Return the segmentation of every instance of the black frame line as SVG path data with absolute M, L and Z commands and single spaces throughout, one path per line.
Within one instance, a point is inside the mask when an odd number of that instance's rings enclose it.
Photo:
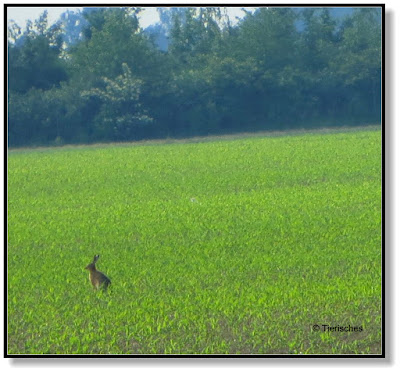
M 321 3 L 317 4 L 303 3 L 278 3 L 272 4 L 266 3 L 262 4 L 258 3 L 231 4 L 207 3 L 158 3 L 144 4 L 139 2 L 134 4 L 126 3 L 93 4 L 77 3 L 38 3 L 34 4 L 28 3 L 10 3 L 4 4 L 4 113 L 4 239 L 4 350 L 4 358 L 29 359 L 45 359 L 50 358 L 61 359 L 65 358 L 78 360 L 82 358 L 99 359 L 201 359 L 219 359 L 229 363 L 229 359 L 250 359 L 254 360 L 281 359 L 303 359 L 310 360 L 323 359 L 338 360 L 349 359 L 378 359 L 382 362 L 387 358 L 385 344 L 387 335 L 385 321 L 387 309 L 385 303 L 386 280 L 385 276 L 386 272 L 385 236 L 387 232 L 385 228 L 385 192 L 386 188 L 385 177 L 385 149 L 385 137 L 386 133 L 385 126 L 386 115 L 385 96 L 386 91 L 385 72 L 385 3 L 362 4 L 354 3 Z M 341 7 L 346 8 L 350 7 L 357 8 L 371 8 L 376 7 L 381 8 L 382 31 L 381 42 L 381 145 L 382 182 L 381 187 L 381 276 L 381 313 L 382 331 L 381 340 L 382 354 L 309 354 L 305 355 L 293 354 L 183 354 L 9 354 L 7 348 L 8 339 L 7 328 L 7 316 L 8 302 L 7 289 L 8 285 L 7 274 L 7 239 L 8 235 L 7 216 L 8 211 L 7 196 L 8 135 L 7 126 L 8 78 L 7 53 L 7 8 L 33 7 L 31 8 L 41 7 L 55 8 L 64 7 L 125 7 L 127 6 L 144 7 L 148 8 L 161 7 L 199 7 L 203 6 L 210 7 L 218 6 L 225 7 L 295 7 L 320 8 Z

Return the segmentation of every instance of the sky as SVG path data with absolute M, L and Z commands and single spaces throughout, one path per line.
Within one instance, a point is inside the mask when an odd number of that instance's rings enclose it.
M 36 19 L 46 10 L 48 11 L 48 15 L 49 23 L 51 24 L 57 21 L 62 13 L 68 10 L 72 11 L 76 11 L 84 9 L 81 7 L 8 7 L 7 20 L 14 20 L 19 26 L 24 27 L 29 18 L 32 22 Z M 147 8 L 143 14 L 141 22 L 141 26 L 145 28 L 149 25 L 158 21 L 159 20 L 158 15 L 155 8 Z
M 49 23 L 51 24 L 57 21 L 60 15 L 67 10 L 73 11 L 82 10 L 82 7 L 28 7 L 7 7 L 7 21 L 14 20 L 20 27 L 24 28 L 28 19 L 34 22 L 46 9 L 48 12 Z M 157 12 L 156 7 L 147 7 L 142 13 L 140 19 L 140 24 L 142 28 L 144 28 L 159 21 L 159 17 Z M 228 13 L 233 19 L 237 16 L 243 16 L 244 14 L 240 7 L 228 8 Z

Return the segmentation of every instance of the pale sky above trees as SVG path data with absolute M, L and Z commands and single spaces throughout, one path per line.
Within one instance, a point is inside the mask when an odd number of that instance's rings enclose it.
M 48 18 L 51 24 L 52 23 L 56 22 L 62 13 L 68 11 L 66 10 L 75 11 L 82 10 L 82 7 L 28 7 L 9 7 L 7 11 L 8 13 L 8 21 L 13 20 L 20 26 L 24 28 L 28 19 L 32 21 L 36 20 L 46 9 L 48 12 Z M 141 15 L 140 20 L 141 27 L 145 28 L 154 23 L 158 22 L 159 18 L 156 7 L 147 7 Z M 233 23 L 236 17 L 242 17 L 244 14 L 241 7 L 232 7 L 227 10 L 231 16 Z M 254 9 L 252 8 L 244 8 L 247 9 Z

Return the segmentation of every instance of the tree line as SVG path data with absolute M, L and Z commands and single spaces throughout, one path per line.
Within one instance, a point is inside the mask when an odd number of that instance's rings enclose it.
M 29 22 L 23 31 L 16 23 L 8 23 L 8 146 L 26 146 L 137 140 L 154 138 L 179 137 L 257 130 L 300 128 L 333 125 L 356 125 L 381 121 L 381 8 L 358 8 L 342 19 L 333 18 L 328 8 L 259 8 L 247 14 L 234 25 L 222 7 L 160 9 L 161 20 L 168 24 L 168 49 L 159 48 L 154 35 L 145 32 L 139 25 L 140 8 L 99 8 L 81 12 L 85 23 L 77 41 L 66 43 L 65 30 L 57 23 L 49 26 L 46 13 L 34 22 Z

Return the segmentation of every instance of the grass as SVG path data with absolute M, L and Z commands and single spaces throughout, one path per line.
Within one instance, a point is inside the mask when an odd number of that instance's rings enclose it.
M 10 151 L 8 161 L 8 353 L 13 354 L 361 354 L 381 354 L 381 131 L 365 130 L 345 133 L 305 133 L 294 136 L 258 137 L 195 143 L 178 143 L 141 146 L 109 146 Z M 93 291 L 84 268 L 98 252 L 100 257 L 97 267 L 111 278 L 113 284 L 107 293 Z M 363 327 L 361 332 L 334 332 L 312 331 L 314 325 Z

